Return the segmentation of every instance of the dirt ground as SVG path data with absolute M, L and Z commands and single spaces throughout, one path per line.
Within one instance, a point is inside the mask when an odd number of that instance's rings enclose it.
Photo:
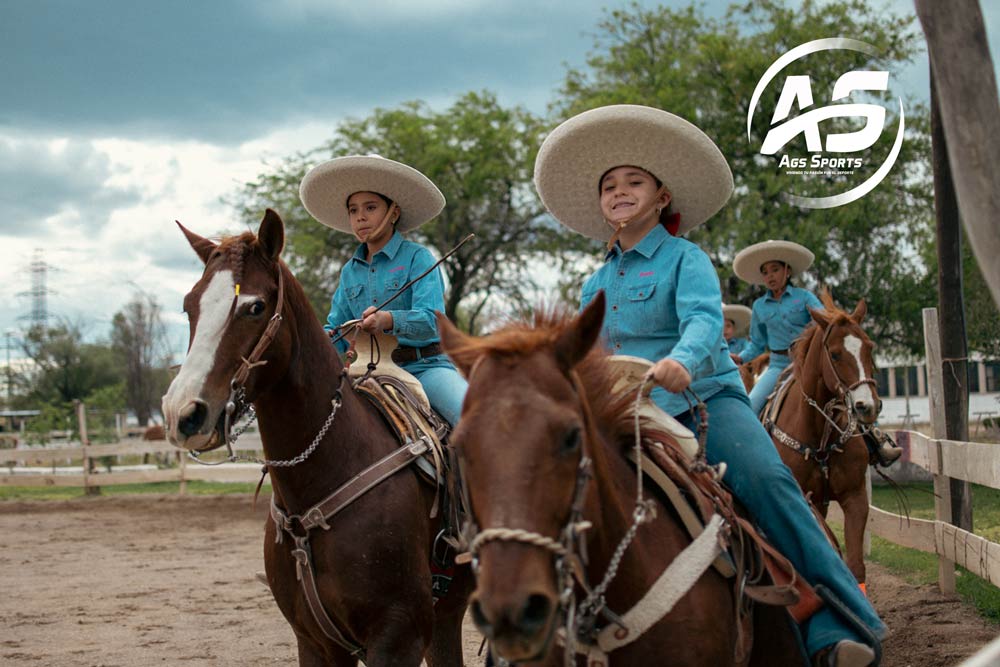
M 253 578 L 262 567 L 262 530 L 265 502 L 252 511 L 248 495 L 213 497 L 145 496 L 91 498 L 64 502 L 1 502 L 0 511 L 0 665 L 118 666 L 147 665 L 254 665 L 295 664 L 294 638 L 265 587 Z M 933 588 L 908 585 L 875 565 L 869 565 L 869 588 L 875 605 L 894 632 L 885 645 L 885 667 L 949 667 L 980 648 L 998 633 L 958 601 L 941 596 Z M 478 635 L 469 627 L 466 640 L 467 665 L 480 665 Z

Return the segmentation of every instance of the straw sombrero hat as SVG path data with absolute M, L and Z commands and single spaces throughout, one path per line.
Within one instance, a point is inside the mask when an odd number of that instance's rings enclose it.
M 300 198 L 307 211 L 320 223 L 342 232 L 352 233 L 347 210 L 347 200 L 354 193 L 363 191 L 374 192 L 385 196 L 399 205 L 401 214 L 395 228 L 402 232 L 414 229 L 434 218 L 445 206 L 445 197 L 432 181 L 419 171 L 404 164 L 376 155 L 338 157 L 310 169 L 300 184 Z
M 810 267 L 814 259 L 814 254 L 803 246 L 790 241 L 778 240 L 769 240 L 746 247 L 736 255 L 733 265 L 734 271 L 737 276 L 748 283 L 759 285 L 764 284 L 760 271 L 762 265 L 769 261 L 780 261 L 790 266 L 792 271 L 792 277 L 799 275 Z
M 543 203 L 551 214 L 564 225 L 590 238 L 606 241 L 611 237 L 612 229 L 604 219 L 599 202 L 599 180 L 608 170 L 621 166 L 637 166 L 652 174 L 665 184 L 672 196 L 671 210 L 681 215 L 678 235 L 683 234 L 706 221 L 726 203 L 733 190 L 732 174 L 722 153 L 707 135 L 690 122 L 663 110 L 637 105 L 612 105 L 587 111 L 565 121 L 549 134 L 540 148 L 535 162 L 534 183 Z
M 724 319 L 733 321 L 734 325 L 734 336 L 744 336 L 748 333 L 752 315 L 751 309 L 743 305 L 736 304 L 732 305 L 723 304 L 722 308 Z

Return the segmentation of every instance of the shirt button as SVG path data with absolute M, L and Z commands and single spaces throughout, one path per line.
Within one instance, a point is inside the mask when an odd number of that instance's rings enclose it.
M 619 271 L 619 276 L 624 276 L 625 274 L 625 272 L 623 271 Z
M 617 311 L 617 305 L 613 305 L 612 308 L 613 311 Z
M 621 344 L 620 343 L 616 343 L 615 346 L 616 349 L 620 349 L 621 348 Z
M 371 269 L 371 273 L 375 273 L 377 269 L 373 268 Z

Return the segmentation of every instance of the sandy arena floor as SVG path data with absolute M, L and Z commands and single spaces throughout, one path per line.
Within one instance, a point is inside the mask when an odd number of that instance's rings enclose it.
M 266 500 L 252 511 L 249 496 L 202 497 L 135 496 L 90 498 L 64 502 L 2 502 L 0 510 L 0 663 L 9 666 L 257 665 L 296 664 L 295 641 L 266 588 L 254 579 L 254 572 L 262 569 L 262 545 Z M 894 632 L 885 645 L 884 667 L 952 667 L 1000 633 L 955 599 L 944 598 L 934 588 L 909 585 L 875 565 L 869 565 L 869 589 L 876 607 Z M 467 665 L 483 664 L 475 655 L 480 640 L 470 626 L 466 642 Z

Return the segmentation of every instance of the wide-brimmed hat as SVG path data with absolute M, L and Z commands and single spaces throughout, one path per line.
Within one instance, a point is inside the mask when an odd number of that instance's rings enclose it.
M 731 305 L 724 303 L 722 307 L 724 319 L 733 321 L 734 325 L 734 336 L 744 336 L 748 333 L 752 315 L 752 310 L 747 306 L 735 304 Z
M 622 166 L 640 167 L 660 180 L 671 194 L 671 211 L 680 214 L 679 236 L 704 222 L 721 209 L 733 191 L 733 177 L 725 158 L 712 140 L 693 124 L 671 113 L 650 107 L 634 105 L 613 105 L 586 111 L 565 121 L 549 134 L 540 148 L 535 162 L 534 183 L 544 205 L 560 223 L 590 238 L 607 241 L 613 230 L 605 220 L 600 207 L 599 181 L 608 170 Z
M 342 232 L 352 233 L 347 208 L 347 199 L 356 192 L 374 192 L 389 198 L 399 206 L 401 213 L 395 229 L 404 232 L 414 229 L 436 217 L 445 206 L 445 197 L 432 181 L 419 171 L 407 165 L 377 155 L 337 157 L 312 168 L 303 179 L 300 186 L 300 198 L 307 211 L 320 223 Z
M 734 271 L 737 276 L 748 283 L 759 285 L 765 284 L 761 274 L 761 268 L 764 263 L 771 261 L 780 261 L 790 266 L 792 277 L 799 275 L 810 267 L 814 259 L 814 254 L 802 245 L 790 241 L 780 240 L 769 240 L 746 247 L 736 255 L 733 265 Z

